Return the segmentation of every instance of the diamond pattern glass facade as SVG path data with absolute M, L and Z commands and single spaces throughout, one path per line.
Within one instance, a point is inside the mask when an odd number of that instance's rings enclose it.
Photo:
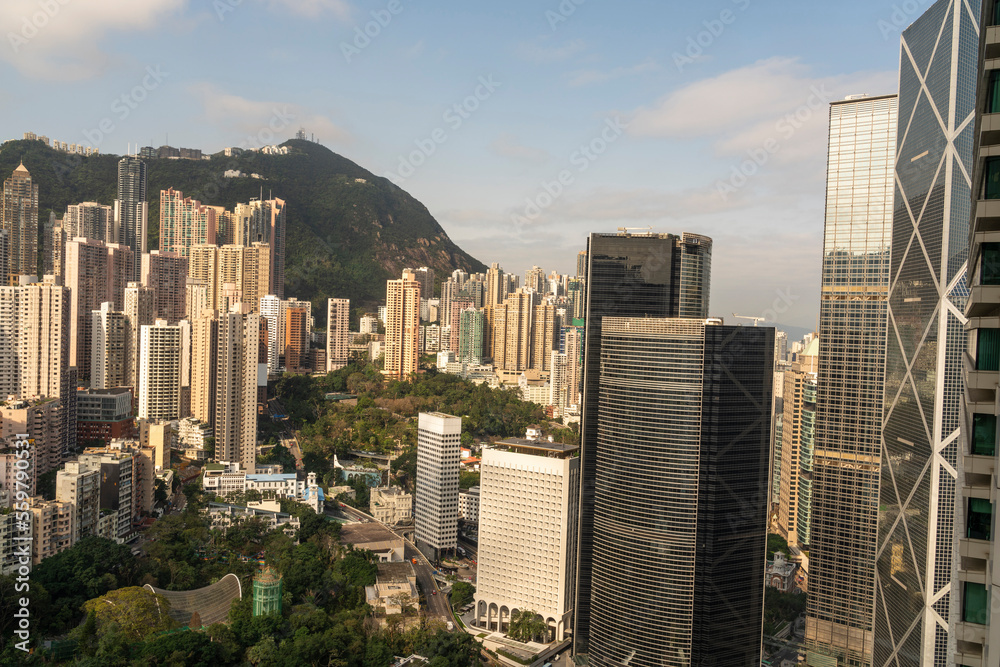
M 806 626 L 807 657 L 810 665 L 829 665 L 832 658 L 840 665 L 868 667 L 871 663 L 875 547 L 882 418 L 883 378 L 892 211 L 892 188 L 898 104 L 895 95 L 847 100 L 831 104 L 827 196 L 819 335 L 820 341 L 816 401 L 815 432 L 811 477 L 810 576 Z
M 887 345 L 882 463 L 878 524 L 874 664 L 878 667 L 947 667 L 949 626 L 957 453 L 961 443 L 962 354 L 965 344 L 966 267 L 968 254 L 980 1 L 939 0 L 902 34 L 897 145 Z

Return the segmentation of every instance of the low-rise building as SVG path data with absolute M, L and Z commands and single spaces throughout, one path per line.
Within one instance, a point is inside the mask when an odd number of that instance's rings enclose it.
M 211 502 L 203 512 L 211 519 L 211 527 L 225 532 L 228 528 L 237 525 L 251 519 L 260 519 L 269 531 L 280 527 L 294 539 L 301 523 L 298 518 L 290 514 L 281 512 L 278 501 L 255 503 L 251 506 L 243 506 Z
M 785 553 L 775 552 L 773 559 L 766 564 L 765 582 L 767 587 L 774 588 L 785 593 L 799 593 L 803 591 L 799 585 L 800 564 L 786 559 Z
M 76 421 L 77 441 L 83 444 L 99 442 L 107 443 L 114 439 L 135 437 L 135 421 L 132 408 L 133 398 L 132 390 L 127 386 L 107 389 L 78 389 L 76 393 L 77 403 Z
M 413 497 L 398 487 L 384 487 L 370 489 L 370 512 L 377 521 L 391 525 L 411 522 L 413 518 Z
M 480 486 L 474 486 L 467 490 L 459 491 L 459 518 L 466 522 L 478 524 L 480 511 Z
M 378 564 L 378 569 L 375 586 L 366 586 L 366 595 L 368 604 L 374 608 L 384 610 L 386 614 L 401 614 L 406 609 L 416 609 L 419 602 L 419 594 L 416 587 L 417 578 L 410 561 L 384 562 Z
M 84 537 L 97 534 L 100 509 L 101 470 L 99 466 L 91 465 L 77 461 L 70 461 L 56 474 L 56 500 L 73 504 L 75 511 L 75 520 L 73 530 L 73 543 Z
M 353 545 L 356 549 L 372 551 L 377 557 L 380 562 L 398 562 L 404 560 L 404 540 L 382 525 L 377 523 L 348 523 L 341 526 L 341 542 Z
M 29 499 L 29 509 L 32 515 L 32 562 L 35 566 L 45 559 L 71 547 L 73 543 L 74 508 L 72 503 L 56 501 L 48 501 L 37 496 Z
M 214 437 L 214 432 L 210 425 L 195 418 L 190 417 L 180 420 L 177 424 L 177 443 L 178 447 L 186 458 L 203 461 L 210 457 L 210 453 L 206 448 Z

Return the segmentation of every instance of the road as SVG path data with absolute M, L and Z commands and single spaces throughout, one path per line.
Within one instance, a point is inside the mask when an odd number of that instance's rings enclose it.
M 426 599 L 427 610 L 430 615 L 438 617 L 443 622 L 453 621 L 453 617 L 450 611 L 450 604 L 448 596 L 439 590 L 433 575 L 434 569 L 417 547 L 411 541 L 404 539 L 404 557 L 411 562 L 423 593 Z M 366 520 L 375 524 L 375 518 L 353 507 L 344 505 L 339 508 L 347 516 L 359 521 Z M 416 563 L 412 563 L 413 559 L 416 559 Z M 436 596 L 432 591 L 437 591 Z
M 293 431 L 289 426 L 287 421 L 281 423 L 285 434 L 281 438 L 281 444 L 288 449 L 289 449 L 296 462 L 296 470 L 304 470 L 302 458 L 302 453 Z M 287 415 L 283 405 L 275 398 L 268 400 L 268 413 L 270 418 L 276 415 Z

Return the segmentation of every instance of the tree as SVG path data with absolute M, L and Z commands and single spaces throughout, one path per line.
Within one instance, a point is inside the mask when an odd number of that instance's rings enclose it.
M 539 638 L 544 637 L 548 630 L 548 628 L 543 619 L 533 610 L 526 610 L 524 611 L 516 610 L 512 613 L 507 635 L 515 640 L 524 642 L 533 641 Z
M 475 592 L 475 587 L 469 583 L 460 581 L 453 584 L 451 591 L 451 599 L 452 607 L 456 610 L 466 605 L 473 600 Z
M 154 500 L 156 504 L 161 504 L 166 503 L 168 497 L 165 482 L 158 478 L 155 483 Z
M 95 614 L 99 634 L 105 633 L 110 625 L 115 625 L 126 638 L 135 641 L 172 628 L 177 624 L 168 615 L 170 604 L 165 597 L 140 587 L 127 587 L 112 591 L 100 597 L 87 601 L 84 605 L 84 611 Z

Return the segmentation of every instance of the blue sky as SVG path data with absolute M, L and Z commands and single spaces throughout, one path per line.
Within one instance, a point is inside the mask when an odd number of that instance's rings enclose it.
M 740 0 L 686 2 L 555 0 L 481 3 L 381 0 L 5 0 L 0 9 L 6 44 L 0 45 L 0 111 L 7 140 L 28 130 L 67 142 L 97 143 L 102 152 L 125 153 L 128 143 L 197 147 L 209 152 L 259 139 L 282 142 L 303 126 L 329 148 L 398 183 L 426 205 L 456 242 L 486 263 L 497 261 L 508 271 L 522 273 L 533 264 L 570 273 L 589 232 L 651 226 L 658 231 L 704 233 L 714 238 L 712 313 L 761 314 L 786 325 L 813 327 L 818 312 L 828 102 L 854 93 L 895 93 L 901 30 L 931 4 L 928 0 L 845 0 L 835 3 Z

